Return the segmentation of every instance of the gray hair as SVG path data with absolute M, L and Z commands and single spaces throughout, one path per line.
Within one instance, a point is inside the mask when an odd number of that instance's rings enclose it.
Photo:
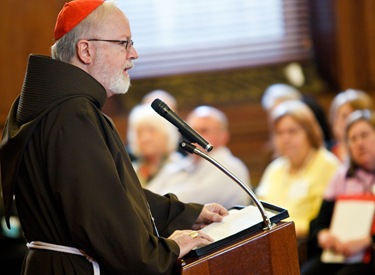
M 160 89 L 156 89 L 158 90 L 154 90 L 143 96 L 142 101 L 143 104 L 150 104 L 157 98 L 158 98 L 166 103 L 173 111 L 177 112 L 177 102 L 174 96 L 167 92 L 167 91 Z
M 159 132 L 164 133 L 167 137 L 166 141 L 167 145 L 167 149 L 168 153 L 172 153 L 177 148 L 177 144 L 180 137 L 179 133 L 176 127 L 170 123 L 152 109 L 150 105 L 146 104 L 141 104 L 133 108 L 129 114 L 128 120 L 128 124 L 127 139 L 131 150 L 135 155 L 139 155 L 139 149 L 137 143 L 137 127 L 141 124 L 146 124 L 151 125 L 156 128 Z
M 303 97 L 299 90 L 290 85 L 286 84 L 279 83 L 277 84 L 273 84 L 267 87 L 267 89 L 265 90 L 261 100 L 261 104 L 264 110 L 268 112 L 269 111 L 274 107 L 276 103 L 279 103 L 283 101 L 290 100 L 299 100 Z
M 186 119 L 188 121 L 196 117 L 208 117 L 213 118 L 220 122 L 220 125 L 221 123 L 223 129 L 227 130 L 228 128 L 228 121 L 227 117 L 223 112 L 218 109 L 211 106 L 204 105 L 196 107 L 191 113 L 190 112 Z
M 106 1 L 98 7 L 92 12 L 83 20 L 69 32 L 67 33 L 54 43 L 51 48 L 51 57 L 57 60 L 69 63 L 76 54 L 76 46 L 78 41 L 82 39 L 87 39 L 96 33 L 98 27 L 102 21 L 106 18 L 109 13 L 118 8 L 114 2 Z
M 344 91 L 343 91 L 336 95 L 332 101 L 330 108 L 329 115 L 329 120 L 332 126 L 333 124 L 338 111 L 343 105 L 348 104 L 349 104 L 354 111 L 357 110 L 371 109 L 372 107 L 372 100 L 370 96 L 365 92 L 361 90 L 355 89 L 348 89 Z

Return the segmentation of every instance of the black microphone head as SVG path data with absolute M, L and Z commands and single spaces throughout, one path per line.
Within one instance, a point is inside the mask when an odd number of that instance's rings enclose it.
M 154 108 L 156 107 L 157 109 L 157 105 L 158 107 L 161 103 L 165 103 L 163 101 L 158 98 L 156 98 L 156 100 L 155 98 L 151 104 L 152 108 L 156 109 Z
M 151 106 L 158 114 L 166 119 L 170 122 L 177 127 L 181 134 L 188 140 L 192 142 L 198 143 L 201 146 L 208 152 L 214 147 L 210 144 L 197 133 L 184 121 L 176 114 L 170 109 L 168 105 L 161 100 L 157 98 L 151 103 Z
M 164 116 L 166 112 L 168 112 L 170 109 L 167 104 L 158 98 L 156 98 L 151 104 L 151 106 L 159 115 Z

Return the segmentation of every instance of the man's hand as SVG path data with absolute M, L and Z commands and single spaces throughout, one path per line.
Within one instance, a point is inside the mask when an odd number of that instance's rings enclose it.
M 194 248 L 202 246 L 209 244 L 213 242 L 213 239 L 206 234 L 202 232 L 195 231 L 189 230 L 178 230 L 174 232 L 167 238 L 175 241 L 178 245 L 180 249 L 179 259 L 180 258 L 184 256 Z
M 203 208 L 195 223 L 192 227 L 192 229 L 197 230 L 198 230 L 213 222 L 221 222 L 223 217 L 229 214 L 227 210 L 222 206 L 221 205 L 216 203 L 211 203 L 213 204 L 205 204 Z

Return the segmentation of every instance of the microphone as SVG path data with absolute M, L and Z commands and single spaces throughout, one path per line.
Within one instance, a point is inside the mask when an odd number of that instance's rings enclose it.
M 242 181 L 233 174 L 226 168 L 214 159 L 208 155 L 196 148 L 196 146 L 190 143 L 197 143 L 202 147 L 208 152 L 213 149 L 213 146 L 204 139 L 184 121 L 168 107 L 169 106 L 158 98 L 152 102 L 151 107 L 160 115 L 177 127 L 180 132 L 188 141 L 182 140 L 181 139 L 180 144 L 182 148 L 190 153 L 200 156 L 208 161 L 214 165 L 238 184 L 251 198 L 258 208 L 260 212 L 263 219 L 264 225 L 264 229 L 270 229 L 274 226 L 264 209 L 263 205 L 256 197 L 252 190 L 245 185 Z
M 209 143 L 194 130 L 172 110 L 170 109 L 168 105 L 161 100 L 157 98 L 152 102 L 151 106 L 156 112 L 178 128 L 179 132 L 190 142 L 199 144 L 203 148 L 208 152 L 212 150 L 213 146 Z

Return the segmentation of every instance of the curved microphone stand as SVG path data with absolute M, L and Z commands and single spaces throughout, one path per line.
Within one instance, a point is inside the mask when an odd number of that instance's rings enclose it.
M 261 203 L 256 197 L 252 190 L 247 187 L 243 182 L 227 169 L 214 159 L 201 151 L 201 150 L 198 149 L 192 144 L 190 142 L 183 139 L 179 143 L 181 147 L 189 153 L 198 155 L 205 159 L 214 165 L 218 168 L 237 183 L 251 198 L 252 200 L 256 205 L 261 213 L 263 220 L 265 226 L 264 226 L 263 230 L 268 230 L 273 229 L 274 225 L 269 218 L 266 213 Z

